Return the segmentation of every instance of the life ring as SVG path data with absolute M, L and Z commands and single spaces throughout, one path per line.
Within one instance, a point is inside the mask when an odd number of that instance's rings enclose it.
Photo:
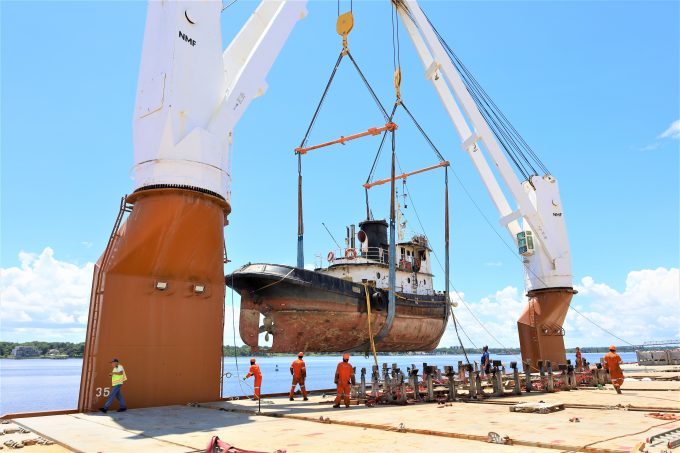
M 335 256 L 333 251 L 329 251 L 328 255 L 327 256 L 327 260 L 328 262 L 332 262 L 334 260 Z
M 345 252 L 345 258 L 349 260 L 352 260 L 356 258 L 357 257 L 357 253 L 356 249 L 352 248 L 348 248 Z

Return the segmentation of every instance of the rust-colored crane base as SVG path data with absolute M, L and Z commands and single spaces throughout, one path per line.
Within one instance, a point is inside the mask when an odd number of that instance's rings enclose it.
M 92 411 L 103 405 L 111 387 L 111 359 L 117 357 L 125 368 L 128 380 L 123 387 L 123 395 L 129 407 L 149 407 L 200 401 L 215 401 L 221 397 L 222 346 L 224 314 L 224 246 L 223 231 L 230 208 L 228 203 L 217 197 L 196 190 L 175 188 L 157 188 L 139 191 L 128 197 L 123 206 L 132 207 L 126 222 L 118 229 L 123 209 L 105 252 L 95 266 L 78 408 L 82 412 Z
M 541 290 L 532 291 L 527 294 L 529 301 L 518 321 L 518 330 L 520 342 L 522 361 L 529 362 L 532 367 L 537 369 L 539 360 L 551 362 L 555 368 L 560 364 L 567 364 L 564 342 L 564 330 L 562 326 L 567 314 L 571 300 L 576 291 L 571 288 L 550 288 Z

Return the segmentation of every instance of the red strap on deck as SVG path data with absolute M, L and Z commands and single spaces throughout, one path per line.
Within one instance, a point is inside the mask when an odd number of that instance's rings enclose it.
M 336 144 L 343 144 L 348 141 L 370 135 L 374 136 L 386 131 L 393 131 L 398 128 L 397 123 L 390 122 L 385 124 L 385 126 L 377 128 L 373 127 L 364 132 L 352 135 L 346 137 L 342 136 L 338 139 L 320 144 L 305 148 L 296 148 L 294 153 L 301 154 L 305 154 L 309 151 Z
M 242 449 L 231 445 L 223 441 L 217 436 L 213 436 L 209 442 L 206 449 L 206 453 L 267 453 L 263 452 Z M 286 453 L 286 450 L 277 450 L 273 453 Z

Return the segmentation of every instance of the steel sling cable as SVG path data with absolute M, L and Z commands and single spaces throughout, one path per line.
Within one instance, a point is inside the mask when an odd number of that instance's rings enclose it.
M 375 157 L 370 171 L 366 181 L 366 183 L 370 183 L 373 176 L 382 151 L 383 150 L 387 135 L 387 130 L 383 134 Z M 366 207 L 367 219 L 371 218 L 370 208 L 369 203 L 368 188 L 365 188 L 365 201 Z M 392 122 L 395 113 L 397 108 L 397 104 L 395 104 L 391 113 L 389 117 L 388 122 Z
M 347 55 L 357 71 L 366 87 L 369 91 L 373 99 L 383 115 L 386 122 L 390 121 L 386 110 L 361 70 L 351 54 L 348 49 Z
M 522 150 L 523 147 L 526 152 L 545 173 L 549 174 L 548 169 L 507 118 L 479 83 L 446 42 L 437 30 L 424 12 L 423 13 L 426 19 L 432 28 L 442 46 L 446 51 L 449 57 L 463 79 L 466 86 L 470 92 L 478 106 L 487 105 L 483 114 L 488 122 L 495 124 L 499 131 L 504 131 L 502 135 L 506 140 L 501 139 L 497 131 L 494 132 L 502 143 L 502 145 L 509 153 L 509 148 L 513 148 L 519 155 L 524 162 L 533 170 L 533 174 L 537 174 L 533 165 Z
M 316 108 L 311 121 L 308 127 L 304 137 L 300 144 L 300 148 L 303 148 L 306 144 L 310 134 L 317 119 L 322 106 L 330 89 L 332 83 L 337 72 L 339 66 L 344 56 L 345 55 L 341 52 L 336 62 L 329 79 L 324 90 L 320 100 Z

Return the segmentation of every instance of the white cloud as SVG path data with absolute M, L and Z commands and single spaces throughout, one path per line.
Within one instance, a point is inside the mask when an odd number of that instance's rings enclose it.
M 47 247 L 39 254 L 27 253 L 23 252 L 19 253 L 20 267 L 0 268 L 0 320 L 2 324 L 2 339 L 8 341 L 52 340 L 75 341 L 84 341 L 93 267 L 93 262 L 80 266 L 56 259 L 51 248 Z
M 675 121 L 661 134 L 657 137 L 662 139 L 665 138 L 680 139 L 680 119 Z
M 633 271 L 628 274 L 624 291 L 619 291 L 604 283 L 597 282 L 591 277 L 585 277 L 574 287 L 580 292 L 572 299 L 572 306 L 589 319 L 623 339 L 638 345 L 649 340 L 680 338 L 680 272 L 678 268 L 661 268 Z M 516 322 L 526 303 L 525 298 L 516 287 L 507 287 L 478 301 L 466 301 L 471 310 L 484 326 L 505 346 L 517 348 L 518 342 Z M 595 326 L 575 311 L 570 309 L 564 324 L 566 332 L 565 343 L 568 347 L 608 345 L 612 343 L 619 344 L 623 343 Z M 487 344 L 492 347 L 499 346 L 474 318 L 468 309 L 461 304 L 456 310 L 456 317 L 477 347 Z M 441 341 L 441 346 L 458 345 L 452 324 Z M 461 337 L 465 346 L 470 344 L 461 331 Z

